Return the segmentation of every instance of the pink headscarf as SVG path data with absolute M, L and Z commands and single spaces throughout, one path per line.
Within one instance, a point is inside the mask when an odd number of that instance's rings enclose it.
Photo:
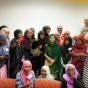
M 31 66 L 31 70 L 32 69 L 32 65 L 30 61 L 26 60 L 25 62 L 24 60 L 21 70 L 21 76 L 23 84 L 27 83 L 29 80 L 30 82 L 30 80 L 32 77 L 32 70 L 29 71 L 30 72 L 25 72 L 25 70 L 24 70 L 26 65 L 29 64 Z
M 73 64 L 67 64 L 65 68 L 65 72 L 66 72 L 63 76 L 63 77 L 67 82 L 67 88 L 73 88 L 73 83 L 74 83 L 73 79 L 69 76 L 68 71 L 68 67 L 72 67 L 75 71 L 75 77 L 78 78 L 76 77 L 80 74 L 78 72 Z
M 62 45 L 63 41 L 60 39 L 61 40 L 56 39 L 57 44 Z M 56 36 L 60 33 L 57 32 L 55 32 L 54 35 Z

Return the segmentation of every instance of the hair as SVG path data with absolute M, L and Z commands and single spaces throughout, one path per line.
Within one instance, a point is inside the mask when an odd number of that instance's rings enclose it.
M 3 26 L 0 26 L 0 30 L 3 28 L 7 28 L 9 27 L 5 25 L 1 25 Z

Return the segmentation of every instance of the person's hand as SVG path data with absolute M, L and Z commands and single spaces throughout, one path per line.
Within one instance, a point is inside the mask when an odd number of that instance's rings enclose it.
M 9 55 L 5 55 L 5 59 L 8 59 L 9 57 Z
M 84 53 L 79 53 L 78 56 L 81 57 L 86 57 L 86 54 Z
M 55 62 L 54 58 L 53 60 L 52 58 L 50 65 L 48 66 L 52 66 Z
M 40 45 L 39 47 L 41 50 L 42 46 L 42 45 Z
M 36 43 L 39 39 L 35 39 Z
M 47 46 L 47 44 L 44 45 Z
M 16 40 L 16 43 L 17 45 L 20 44 L 20 41 Z
M 26 83 L 27 87 L 30 87 L 32 85 L 30 84 L 32 83 L 28 82 Z
M 4 60 L 5 57 L 4 56 L 0 56 L 0 60 Z
M 76 78 L 74 73 L 73 72 L 72 70 L 70 73 L 71 78 L 74 79 Z

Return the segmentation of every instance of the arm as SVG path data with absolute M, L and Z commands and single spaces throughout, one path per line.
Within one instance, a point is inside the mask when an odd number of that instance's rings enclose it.
M 23 88 L 31 86 L 30 85 L 30 83 L 27 83 L 23 85 L 21 78 L 20 73 L 17 73 L 16 78 L 16 82 L 17 88 Z
M 74 83 L 78 85 L 79 88 L 85 88 L 85 87 L 81 81 L 77 79 L 74 79 Z
M 61 58 L 61 64 L 64 69 L 65 67 L 65 66 L 63 62 L 62 57 Z
M 61 81 L 61 85 L 60 88 L 67 88 L 66 82 L 62 77 Z
M 44 53 L 45 58 L 46 58 L 50 63 L 52 59 Z
M 17 47 L 17 45 L 14 39 L 11 41 L 10 50 L 9 52 L 11 53 L 15 51 Z
M 33 86 L 35 78 L 35 74 L 33 70 L 32 71 L 32 78 L 30 82 L 31 82 L 31 87 L 33 88 Z

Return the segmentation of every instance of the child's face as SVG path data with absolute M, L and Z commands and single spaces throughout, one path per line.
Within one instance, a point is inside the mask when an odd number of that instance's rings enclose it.
M 50 42 L 53 43 L 54 43 L 55 39 L 55 37 L 53 36 L 50 37 Z
M 45 77 L 47 73 L 45 69 L 43 67 L 41 70 L 41 75 Z
M 6 36 L 6 38 L 8 38 L 10 33 L 8 30 L 5 34 Z
M 29 72 L 31 69 L 31 68 L 30 64 L 26 64 L 25 69 L 24 67 L 25 72 Z
M 22 33 L 21 31 L 18 35 L 18 38 L 22 37 Z

